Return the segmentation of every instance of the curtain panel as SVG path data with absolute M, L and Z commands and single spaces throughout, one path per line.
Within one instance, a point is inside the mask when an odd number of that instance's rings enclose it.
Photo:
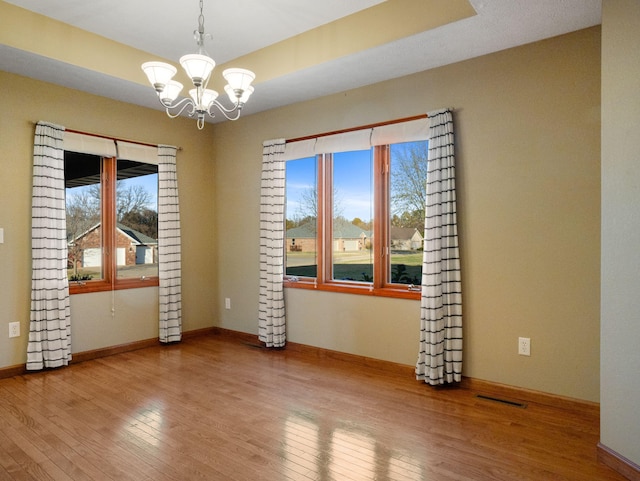
M 176 161 L 176 147 L 164 145 L 158 145 L 158 250 L 159 272 L 159 340 L 164 343 L 176 342 L 181 340 L 182 334 L 181 307 L 181 240 Z
M 424 245 L 421 296 L 421 327 L 419 352 L 416 368 L 416 378 L 432 385 L 462 381 L 462 301 L 460 264 L 457 227 L 455 177 L 453 113 L 448 109 L 429 113 L 429 136 Z
M 258 331 L 260 341 L 264 342 L 267 347 L 283 347 L 286 342 L 286 327 L 283 283 L 284 261 L 284 216 L 285 194 L 285 166 L 284 155 L 286 143 L 284 139 L 264 141 L 261 186 L 260 223 L 260 266 Z
M 71 360 L 71 339 L 70 304 L 67 271 L 66 213 L 65 205 L 64 156 L 64 127 L 44 122 L 37 122 L 35 131 L 33 165 L 32 218 L 32 278 L 30 320 L 26 369 L 33 370 L 66 366 Z

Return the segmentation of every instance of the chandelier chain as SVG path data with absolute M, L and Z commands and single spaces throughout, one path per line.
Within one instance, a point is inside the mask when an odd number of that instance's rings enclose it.
M 204 44 L 205 38 L 213 39 L 211 34 L 205 34 L 204 23 L 203 4 L 203 0 L 200 0 L 199 4 L 200 8 L 200 13 L 198 17 L 198 26 L 197 30 L 194 30 L 194 39 L 195 39 L 199 49 L 199 53 L 206 54 L 206 50 L 204 48 Z

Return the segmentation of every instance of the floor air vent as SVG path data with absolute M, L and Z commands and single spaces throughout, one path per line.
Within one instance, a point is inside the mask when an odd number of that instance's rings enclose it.
M 506 405 L 519 408 L 525 409 L 528 404 L 515 401 L 484 395 L 477 393 L 475 397 L 480 399 L 485 400 L 496 402 Z

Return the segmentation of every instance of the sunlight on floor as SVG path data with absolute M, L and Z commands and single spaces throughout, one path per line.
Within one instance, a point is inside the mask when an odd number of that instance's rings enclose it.
M 127 432 L 155 447 L 159 447 L 163 438 L 162 431 L 163 420 L 162 407 L 155 404 L 149 407 L 142 408 L 135 413 L 129 423 L 122 428 Z
M 290 414 L 284 425 L 284 440 L 282 448 L 285 470 L 290 474 L 302 475 L 311 479 L 352 480 L 389 479 L 395 480 L 414 481 L 423 479 L 423 467 L 407 453 L 389 452 L 386 447 L 377 445 L 374 438 L 358 427 L 326 426 L 307 413 Z

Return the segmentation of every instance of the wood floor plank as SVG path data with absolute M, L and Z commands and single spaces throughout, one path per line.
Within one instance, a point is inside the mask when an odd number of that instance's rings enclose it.
M 300 480 L 305 481 L 385 480 L 402 481 L 504 480 L 625 481 L 622 476 L 597 461 L 598 413 L 594 408 L 579 410 L 564 402 L 557 407 L 531 401 L 524 409 L 477 398 L 468 388 L 431 388 L 396 369 L 379 369 L 365 361 L 351 363 L 342 356 L 307 354 L 301 349 L 270 351 L 233 337 L 209 334 L 167 346 L 156 346 L 74 364 L 66 368 L 0 380 L 0 481 L 52 479 L 58 481 L 121 480 L 188 481 L 193 480 L 254 481 Z

